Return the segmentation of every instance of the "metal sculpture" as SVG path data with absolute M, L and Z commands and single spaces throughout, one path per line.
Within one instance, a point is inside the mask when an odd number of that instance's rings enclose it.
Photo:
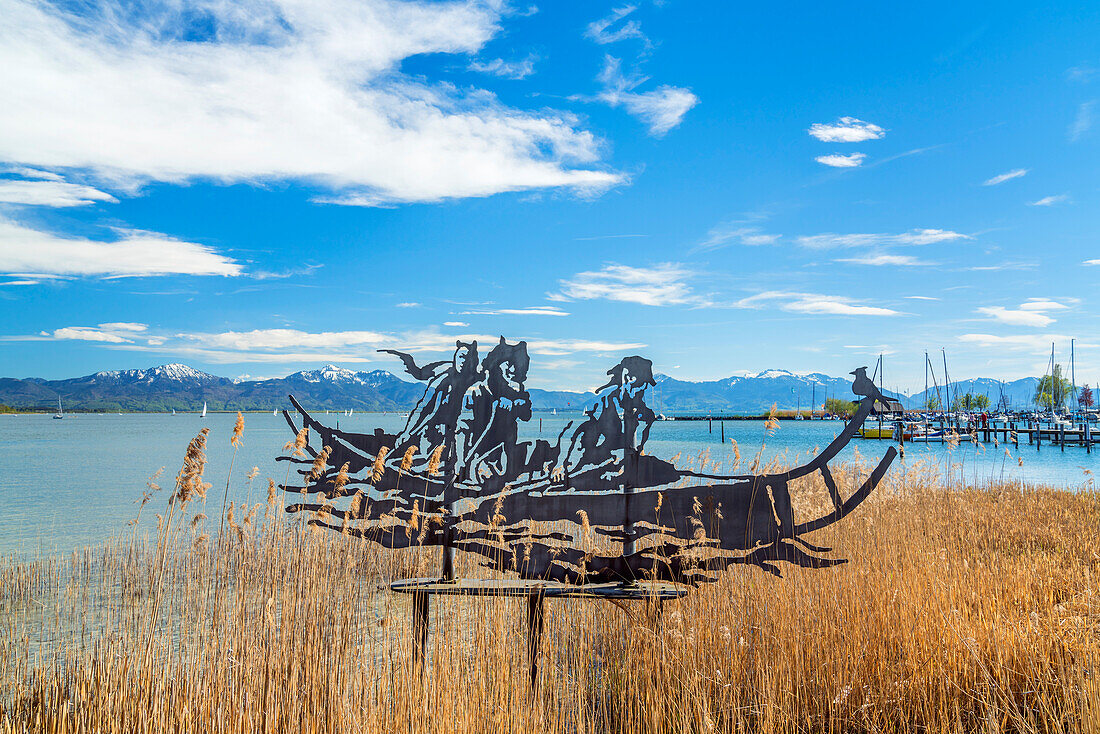
M 393 351 L 413 378 L 427 385 L 399 434 L 344 432 L 320 423 L 290 396 L 303 427 L 319 438 L 321 449 L 307 443 L 308 457 L 282 457 L 297 464 L 304 483 L 285 490 L 319 495 L 318 501 L 290 504 L 288 512 L 312 511 L 311 524 L 371 540 L 387 548 L 443 545 L 442 582 L 453 582 L 455 549 L 481 555 L 485 566 L 533 581 L 574 585 L 629 584 L 642 580 L 692 585 L 715 580 L 722 570 L 734 564 L 752 564 L 778 576 L 780 562 L 817 569 L 844 563 L 802 537 L 848 516 L 873 491 L 897 454 L 891 446 L 859 489 L 844 500 L 827 466 L 856 433 L 881 395 L 862 367 L 854 372 L 853 392 L 861 398 L 857 412 L 832 443 L 807 463 L 785 472 L 755 475 L 717 475 L 683 470 L 643 451 L 656 415 L 645 403 L 645 390 L 655 384 L 650 359 L 629 355 L 606 372 L 609 378 L 581 419 L 569 422 L 555 440 L 521 441 L 517 424 L 532 419 L 531 398 L 525 387 L 529 362 L 526 342 L 508 343 L 503 337 L 480 360 L 477 342 L 458 342 L 452 359 L 419 366 L 410 354 Z M 799 523 L 793 514 L 789 482 L 819 472 L 833 502 L 831 513 Z M 292 430 L 301 430 L 288 411 L 283 412 Z

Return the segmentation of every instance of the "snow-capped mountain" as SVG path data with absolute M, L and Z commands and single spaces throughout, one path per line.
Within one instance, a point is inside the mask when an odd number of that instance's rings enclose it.
M 52 408 L 60 393 L 68 410 L 101 410 L 198 411 L 205 401 L 211 410 L 267 410 L 286 407 L 290 393 L 309 409 L 408 410 L 423 396 L 424 384 L 405 379 L 385 370 L 355 371 L 329 364 L 314 370 L 298 371 L 284 378 L 234 380 L 212 375 L 182 364 L 169 364 L 145 369 L 106 371 L 68 380 L 0 379 L 0 403 L 19 408 Z M 713 381 L 686 381 L 658 373 L 646 399 L 653 410 L 669 415 L 688 413 L 758 414 L 776 403 L 780 409 L 820 407 L 828 396 L 851 400 L 851 376 L 833 377 L 819 373 L 796 373 L 781 369 L 769 369 L 753 374 L 736 375 Z M 544 390 L 528 385 L 535 410 L 577 411 L 593 401 L 594 394 Z M 952 392 L 985 392 L 996 403 L 1000 383 L 978 379 L 953 386 Z M 1034 389 L 1035 377 L 1006 385 L 1014 405 L 1025 405 Z M 908 407 L 918 406 L 920 395 L 900 400 Z
M 195 369 L 187 365 L 179 363 L 168 364 L 143 370 L 137 369 L 106 371 L 98 372 L 88 377 L 94 381 L 103 382 L 122 383 L 126 382 L 133 383 L 151 383 L 163 380 L 166 381 L 204 383 L 217 382 L 225 379 Z

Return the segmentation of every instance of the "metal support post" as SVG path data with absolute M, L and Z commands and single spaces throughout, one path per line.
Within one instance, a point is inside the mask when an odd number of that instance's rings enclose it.
M 541 593 L 532 593 L 527 596 L 528 652 L 529 659 L 530 687 L 532 697 L 537 690 L 538 668 L 538 658 L 545 617 L 545 596 Z

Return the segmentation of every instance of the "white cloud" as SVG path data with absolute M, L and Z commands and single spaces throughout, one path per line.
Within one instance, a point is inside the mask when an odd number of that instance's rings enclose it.
M 421 306 L 421 304 L 417 302 L 402 302 L 395 304 L 395 307 L 400 308 L 417 308 Z
M 610 29 L 636 10 L 638 6 L 626 5 L 615 9 L 607 16 L 591 23 L 586 27 L 584 36 L 599 44 L 604 45 L 632 38 L 647 40 L 641 30 L 640 23 L 636 20 L 630 20 L 623 23 L 613 30 Z
M 666 263 L 650 267 L 637 267 L 614 264 L 605 266 L 602 270 L 583 272 L 560 282 L 561 292 L 552 296 L 561 300 L 588 300 L 599 299 L 655 306 L 698 304 L 700 300 L 693 292 L 687 281 L 691 273 L 678 264 Z
M 103 323 L 98 325 L 99 329 L 118 332 L 116 331 L 139 333 L 147 331 L 148 327 L 147 324 L 131 322 L 112 322 L 110 323 Z
M 799 313 L 832 315 L 887 316 L 900 315 L 900 312 L 887 308 L 862 305 L 848 297 L 796 292 L 776 291 L 766 291 L 737 301 L 733 305 L 739 308 L 760 308 L 770 303 L 777 304 L 782 310 Z
M 333 199 L 368 204 L 404 201 L 430 201 L 550 187 L 592 192 L 621 182 L 622 176 L 588 166 L 599 161 L 600 142 L 570 115 L 544 110 L 528 112 L 504 105 L 491 93 L 434 83 L 401 73 L 403 59 L 429 53 L 470 54 L 479 51 L 500 29 L 501 3 L 376 0 L 273 0 L 261 3 L 202 3 L 203 18 L 214 29 L 210 37 L 190 40 L 175 3 L 143 5 L 141 15 L 119 0 L 77 4 L 83 18 L 31 0 L 0 0 L 0 94 L 5 104 L 0 120 L 0 161 L 43 169 L 74 168 L 111 188 L 135 188 L 149 181 L 182 183 L 204 178 L 223 182 L 298 181 L 330 190 Z
M 930 264 L 911 256 L 880 253 L 869 253 L 862 256 L 851 258 L 842 258 L 837 261 L 842 262 L 872 266 L 921 266 Z
M 1068 194 L 1063 194 L 1061 195 L 1047 196 L 1035 201 L 1027 203 L 1030 206 L 1050 206 L 1067 201 L 1069 198 Z
M 914 300 L 933 301 L 939 301 L 940 299 L 936 297 L 931 297 L 919 295 L 910 295 L 903 298 Z
M 1085 261 L 1081 264 L 1088 266 L 1095 266 L 1100 265 L 1100 259 L 1090 259 Z
M 1021 310 L 1013 310 L 998 306 L 978 307 L 977 312 L 988 316 L 1002 323 L 1013 325 L 1039 327 L 1044 327 L 1054 322 L 1054 319 L 1040 313 Z
M 1010 180 L 1025 176 L 1029 171 L 1029 169 L 1019 168 L 1007 172 L 993 177 L 983 182 L 983 186 L 992 186 L 1000 184 Z
M 981 347 L 1027 351 L 1049 354 L 1051 343 L 1055 341 L 1068 341 L 1071 337 L 1062 335 L 1044 334 L 1011 335 L 1006 336 L 978 333 L 961 334 L 958 338 L 961 341 Z
M 859 142 L 882 138 L 886 135 L 884 129 L 877 125 L 863 121 L 853 117 L 842 117 L 834 124 L 814 123 L 807 132 L 813 137 L 823 142 L 842 142 L 846 143 Z
M 567 316 L 571 314 L 559 308 L 551 306 L 536 306 L 538 307 L 516 308 L 506 308 L 490 310 L 473 310 L 460 312 L 460 315 L 523 315 L 546 316 Z
M 1038 327 L 1046 327 L 1056 320 L 1044 314 L 1048 312 L 1066 310 L 1070 305 L 1047 298 L 1030 298 L 1015 309 L 1010 309 L 998 306 L 978 307 L 977 312 L 988 316 L 1002 323 L 1012 325 Z M 1077 303 L 1076 299 L 1069 299 L 1073 303 Z
M 0 203 L 57 207 L 68 207 L 88 205 L 100 201 L 116 203 L 117 199 L 111 195 L 93 187 L 52 180 L 0 180 Z
M 509 62 L 497 58 L 487 62 L 471 61 L 468 67 L 471 71 L 488 74 L 499 77 L 514 80 L 520 80 L 526 78 L 534 73 L 534 63 L 538 58 L 533 54 L 529 54 L 525 59 Z
M 1096 103 L 1095 101 L 1088 101 L 1079 105 L 1076 115 L 1068 130 L 1068 137 L 1071 142 L 1076 142 L 1085 136 L 1092 127 L 1094 123 L 1094 117 L 1093 113 Z
M 764 233 L 759 227 L 747 226 L 736 222 L 716 226 L 709 231 L 705 239 L 693 248 L 691 252 L 703 252 L 718 249 L 734 243 L 750 246 L 772 245 L 778 242 L 780 235 Z
M 453 352 L 456 339 L 490 345 L 497 343 L 498 336 L 481 334 L 445 335 L 434 331 L 408 332 L 399 334 L 362 331 L 312 332 L 295 329 L 261 329 L 244 332 L 198 333 L 170 333 L 144 338 L 144 345 L 133 340 L 134 333 L 125 329 L 107 329 L 111 324 L 102 324 L 98 327 L 65 327 L 40 336 L 2 337 L 7 341 L 54 339 L 95 341 L 116 348 L 138 351 L 174 354 L 220 364 L 255 363 L 314 363 L 323 361 L 351 363 L 363 363 L 384 359 L 374 351 L 380 348 L 395 348 L 410 352 L 423 352 L 446 355 Z M 579 339 L 538 339 L 527 339 L 529 351 L 534 354 L 559 356 L 577 353 L 613 353 L 644 348 L 646 344 L 637 342 L 614 342 Z
M 44 276 L 121 277 L 136 277 L 170 275 L 206 275 L 237 276 L 243 274 L 242 265 L 207 246 L 174 239 L 162 234 L 139 231 L 121 231 L 117 240 L 109 242 L 76 237 L 65 237 L 34 229 L 0 217 L 0 273 L 33 277 L 37 274 Z
M 920 245 L 924 245 L 961 239 L 970 239 L 970 237 L 953 231 L 938 229 L 919 229 L 893 236 L 892 242 L 897 244 Z
M 448 321 L 443 323 L 443 326 L 452 327 L 467 327 L 470 325 L 466 322 L 456 321 Z
M 827 249 L 857 247 L 871 247 L 885 245 L 924 245 L 970 238 L 966 235 L 954 231 L 938 229 L 915 229 L 901 234 L 877 234 L 873 233 L 845 234 L 825 233 L 817 235 L 800 236 L 796 240 L 799 245 L 812 249 Z
M 845 168 L 860 167 L 867 154 L 859 153 L 855 153 L 848 155 L 834 154 L 815 157 L 815 161 L 827 166 L 839 168 Z
M 17 175 L 27 179 L 54 181 L 65 181 L 61 175 L 51 172 L 22 166 L 0 165 L 0 171 Z
M 1020 310 L 1042 312 L 1056 310 L 1065 310 L 1069 308 L 1068 305 L 1046 298 L 1029 298 L 1026 302 L 1020 305 Z M 1076 299 L 1070 299 L 1072 302 Z
M 392 342 L 392 337 L 379 332 L 363 331 L 322 332 L 311 333 L 295 329 L 259 329 L 245 332 L 230 331 L 212 334 L 175 334 L 175 338 L 200 342 L 205 347 L 242 351 L 299 349 L 306 348 L 321 350 L 362 346 L 373 347 L 382 347 Z
M 94 327 L 66 327 L 54 330 L 52 334 L 52 339 L 63 340 L 70 340 L 89 341 L 116 344 L 126 344 L 133 343 L 133 336 L 146 330 L 148 326 L 138 323 L 104 323 Z
M 646 124 L 651 135 L 660 137 L 679 125 L 687 112 L 699 102 L 698 97 L 688 89 L 664 85 L 646 93 L 633 91 L 649 79 L 635 75 L 628 77 L 623 75 L 619 59 L 607 55 L 604 68 L 598 78 L 605 87 L 595 98 L 613 107 L 622 106 L 632 115 Z

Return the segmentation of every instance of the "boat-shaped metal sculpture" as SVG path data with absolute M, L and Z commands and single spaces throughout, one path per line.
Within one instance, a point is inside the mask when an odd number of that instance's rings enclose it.
M 525 387 L 529 361 L 526 342 L 508 343 L 503 337 L 480 360 L 477 343 L 457 342 L 453 359 L 419 366 L 411 355 L 394 351 L 409 374 L 427 385 L 401 432 L 351 433 L 322 424 L 291 396 L 296 415 L 282 412 L 292 430 L 302 436 L 300 455 L 281 458 L 295 463 L 302 481 L 284 489 L 318 498 L 288 505 L 288 512 L 312 512 L 311 523 L 390 547 L 444 546 L 443 580 L 452 578 L 455 549 L 483 556 L 485 566 L 526 579 L 577 585 L 644 580 L 694 584 L 715 580 L 723 569 L 736 564 L 751 564 L 778 575 L 781 562 L 817 569 L 843 563 L 803 537 L 840 520 L 861 504 L 876 487 L 897 454 L 892 446 L 853 494 L 842 498 L 828 466 L 859 430 L 880 394 L 862 367 L 854 372 L 853 392 L 861 398 L 857 412 L 832 442 L 807 463 L 777 474 L 721 475 L 683 470 L 644 451 L 655 414 L 645 403 L 645 390 L 655 384 L 649 359 L 628 356 L 608 371 L 609 382 L 597 390 L 591 406 L 553 440 L 521 441 L 517 424 L 531 419 L 531 398 Z M 799 523 L 792 508 L 790 482 L 819 472 L 832 501 L 831 512 Z

